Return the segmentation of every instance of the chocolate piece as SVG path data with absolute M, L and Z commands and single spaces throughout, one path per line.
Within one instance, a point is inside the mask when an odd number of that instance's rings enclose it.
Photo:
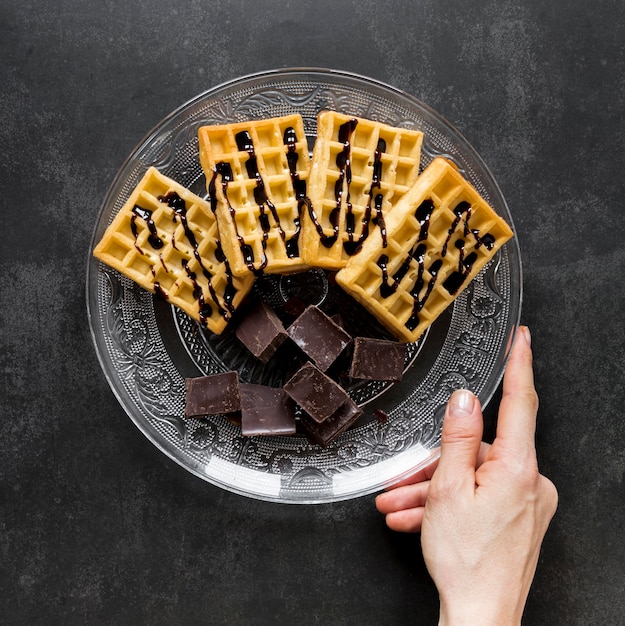
M 348 375 L 353 378 L 384 381 L 398 381 L 402 379 L 407 348 L 406 344 L 395 341 L 360 337 L 354 338 L 352 360 Z
M 311 363 L 305 363 L 290 380 L 284 384 L 284 390 L 315 422 L 322 422 L 331 417 L 341 405 L 350 400 L 349 396 L 342 387 L 327 376 Z
M 237 372 L 228 372 L 205 376 L 185 379 L 186 395 L 185 417 L 194 417 L 232 413 L 241 410 L 241 401 L 239 381 Z
M 321 423 L 316 422 L 307 414 L 301 415 L 301 423 L 304 428 L 310 437 L 312 441 L 321 445 L 327 446 L 352 425 L 353 425 L 363 412 L 350 398 L 328 419 Z
M 239 323 L 235 331 L 237 338 L 249 349 L 251 353 L 265 363 L 269 360 L 288 336 L 281 322 L 273 309 L 261 300 L 247 312 Z
M 295 413 L 293 403 L 284 390 L 263 385 L 245 383 L 241 383 L 240 387 L 241 393 L 241 424 L 243 436 L 268 435 L 288 435 L 295 434 L 296 428 Z
M 381 409 L 377 409 L 374 411 L 374 415 L 378 423 L 382 425 L 387 423 L 389 418 L 389 416 L 386 412 Z
M 323 371 L 327 370 L 351 341 L 350 335 L 346 332 L 316 306 L 311 305 L 288 327 L 287 331 L 290 337 L 311 360 Z

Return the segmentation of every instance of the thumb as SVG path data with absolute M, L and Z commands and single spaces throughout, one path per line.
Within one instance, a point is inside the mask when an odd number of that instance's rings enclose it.
M 452 395 L 447 406 L 443 423 L 441 439 L 441 453 L 438 467 L 434 476 L 437 483 L 452 484 L 463 486 L 465 482 L 474 488 L 477 459 L 480 448 L 483 431 L 483 423 L 481 407 L 479 401 L 474 394 L 467 390 L 457 390 Z

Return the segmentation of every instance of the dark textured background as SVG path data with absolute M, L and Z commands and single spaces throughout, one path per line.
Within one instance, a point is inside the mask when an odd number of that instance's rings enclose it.
M 316 1 L 305 7 L 297 1 L 54 1 L 3 0 L 0 6 L 0 202 L 3 210 L 0 264 L 0 621 L 4 624 L 436 624 L 437 596 L 421 559 L 418 537 L 390 533 L 374 509 L 372 497 L 318 507 L 272 505 L 226 493 L 192 476 L 158 452 L 125 416 L 105 381 L 91 343 L 85 310 L 84 277 L 92 229 L 101 201 L 117 169 L 144 134 L 178 105 L 216 84 L 254 71 L 291 66 L 322 66 L 362 73 L 408 91 L 440 112 L 470 140 L 492 170 L 511 207 L 524 260 L 525 290 L 523 321 L 533 328 L 537 382 L 542 401 L 537 439 L 541 468 L 560 488 L 560 507 L 548 534 L 526 612 L 525 624 L 625 624 L 625 394 L 624 253 L 625 5 L 621 0 L 492 0 Z

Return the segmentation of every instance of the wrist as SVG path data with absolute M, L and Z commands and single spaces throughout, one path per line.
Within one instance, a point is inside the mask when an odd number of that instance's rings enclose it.
M 451 605 L 442 601 L 440 607 L 439 626 L 521 626 L 522 609 L 491 601 L 464 602 L 460 604 Z

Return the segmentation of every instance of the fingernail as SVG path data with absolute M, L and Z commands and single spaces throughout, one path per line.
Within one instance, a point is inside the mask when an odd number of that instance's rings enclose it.
M 469 416 L 473 411 L 475 396 L 468 390 L 460 389 L 462 390 L 456 390 L 452 395 L 449 402 L 449 415 L 453 417 L 463 418 Z
M 528 327 L 525 326 L 520 328 L 528 345 L 531 347 L 532 338 L 531 337 L 531 333 Z

